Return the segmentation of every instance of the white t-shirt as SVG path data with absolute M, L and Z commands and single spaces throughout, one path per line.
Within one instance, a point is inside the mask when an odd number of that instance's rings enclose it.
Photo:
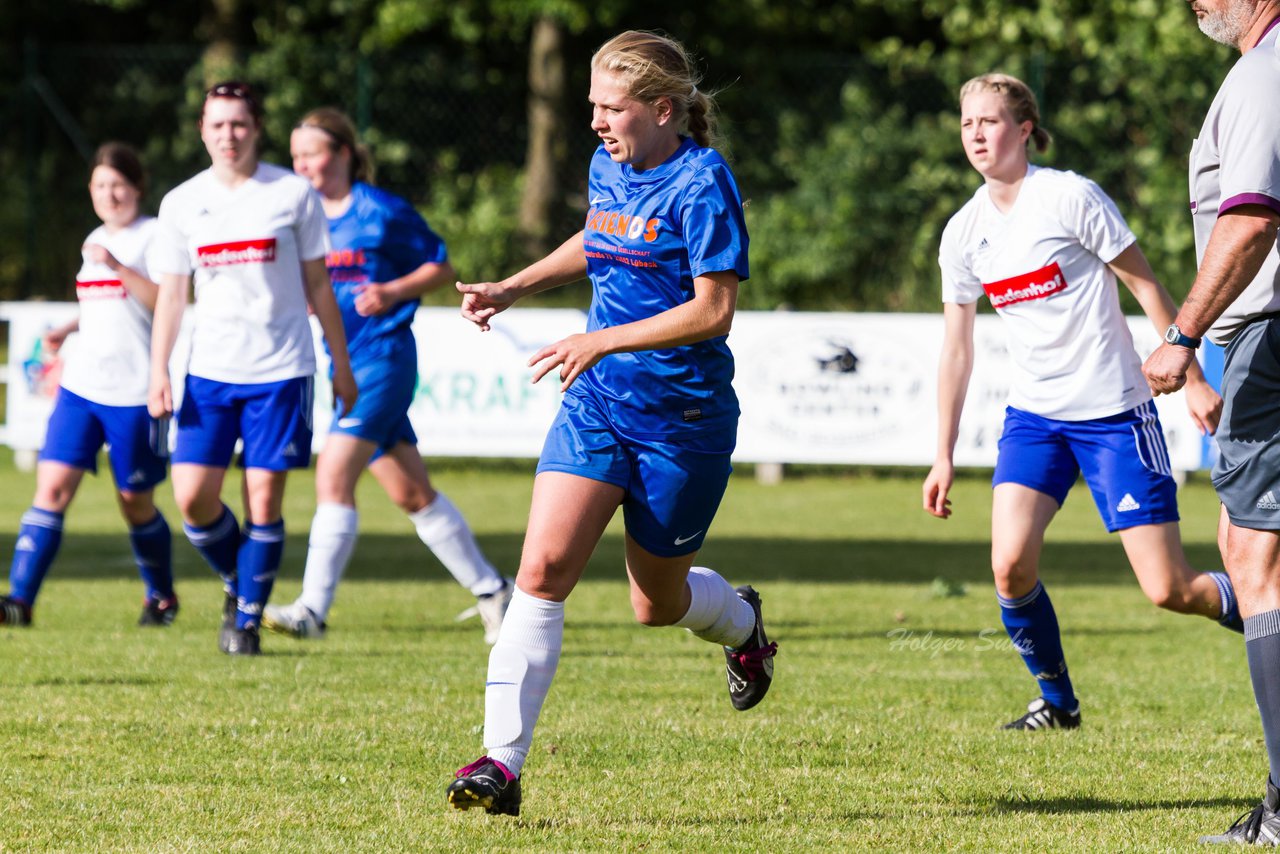
M 74 346 L 68 348 L 61 378 L 61 386 L 74 394 L 99 404 L 115 406 L 144 406 L 147 400 L 152 313 L 126 289 L 118 274 L 104 265 L 94 263 L 82 251 L 82 265 L 76 277 L 76 292 L 80 310 L 78 335 Z M 99 225 L 84 242 L 104 246 L 120 263 L 151 279 L 147 256 L 157 234 L 157 220 L 141 215 L 128 226 L 113 233 Z
M 1006 323 L 1014 372 L 1008 404 L 1031 413 L 1060 420 L 1079 421 L 1111 416 L 1131 409 L 1151 398 L 1119 301 L 1115 276 L 1106 265 L 1136 241 L 1114 203 L 1094 182 L 1074 173 L 1030 166 L 1011 211 L 1003 215 L 992 202 L 984 184 L 947 224 L 940 245 L 943 302 L 973 304 L 985 293 Z
M 1273 26 L 1257 45 L 1239 59 L 1228 74 L 1209 109 L 1198 138 L 1193 143 L 1190 156 L 1190 193 L 1198 266 L 1202 261 L 1211 231 L 1221 213 L 1243 204 L 1263 204 L 1280 213 L 1280 26 Z M 1217 344 L 1227 344 L 1249 320 L 1261 315 L 1280 311 L 1280 253 L 1273 246 L 1256 277 L 1212 325 L 1207 336 Z
M 316 368 L 301 262 L 323 258 L 328 250 L 328 226 L 318 197 L 307 180 L 275 165 L 260 164 L 252 178 L 231 189 L 206 170 L 170 191 L 161 203 L 154 269 L 157 274 L 194 275 L 196 298 L 189 374 L 217 381 L 240 384 L 265 383 L 312 375 Z

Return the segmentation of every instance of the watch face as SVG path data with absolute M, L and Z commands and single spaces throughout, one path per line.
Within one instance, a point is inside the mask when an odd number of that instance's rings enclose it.
M 1175 325 L 1172 325 L 1167 328 L 1165 333 L 1164 338 L 1167 343 L 1174 344 L 1178 341 L 1181 336 L 1180 331 Z

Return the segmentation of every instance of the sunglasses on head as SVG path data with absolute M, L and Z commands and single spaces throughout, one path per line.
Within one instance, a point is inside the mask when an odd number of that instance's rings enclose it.
M 220 97 L 229 97 L 241 99 L 252 99 L 252 94 L 250 89 L 246 85 L 238 83 L 221 83 L 210 89 L 207 94 L 207 98 Z

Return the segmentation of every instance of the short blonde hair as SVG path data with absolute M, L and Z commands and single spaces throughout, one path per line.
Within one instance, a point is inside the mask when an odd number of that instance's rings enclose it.
M 591 59 L 591 70 L 605 72 L 615 76 L 621 81 L 629 96 L 644 103 L 653 103 L 664 97 L 671 99 L 678 130 L 691 136 L 698 145 L 710 147 L 717 141 L 715 103 L 712 96 L 697 89 L 700 78 L 688 53 L 678 41 L 654 32 L 631 30 L 615 36 L 598 49 Z
M 1051 134 L 1041 126 L 1039 108 L 1035 97 L 1030 88 L 1020 79 L 1004 73 L 988 73 L 971 79 L 960 88 L 959 100 L 962 105 L 964 99 L 975 92 L 992 92 L 1000 95 L 1015 120 L 1019 123 L 1029 121 L 1032 125 L 1031 139 L 1034 143 L 1037 152 L 1045 152 L 1052 140 Z

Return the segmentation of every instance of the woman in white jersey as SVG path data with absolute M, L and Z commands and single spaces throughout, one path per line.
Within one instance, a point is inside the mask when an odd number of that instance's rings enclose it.
M 1056 615 L 1038 576 L 1038 561 L 1046 528 L 1082 471 L 1109 532 L 1117 532 L 1145 595 L 1162 608 L 1214 618 L 1231 628 L 1242 628 L 1233 592 L 1225 573 L 1198 573 L 1189 566 L 1181 546 L 1174 484 L 1158 419 L 1118 299 L 1116 280 L 1123 282 L 1158 329 L 1164 332 L 1176 311 L 1113 202 L 1094 183 L 1074 173 L 1035 167 L 1027 160 L 1029 140 L 1042 152 L 1051 138 L 1041 126 L 1035 98 L 1023 82 L 1003 74 L 987 74 L 967 82 L 960 92 L 962 143 L 971 165 L 984 177 L 984 184 L 948 224 L 940 241 L 945 336 L 939 373 L 937 458 L 923 486 L 924 509 L 942 519 L 949 517 L 955 441 L 973 361 L 973 331 L 977 302 L 984 292 L 1006 322 L 1015 374 L 993 481 L 992 567 L 1004 625 L 1042 691 L 1024 715 L 1005 725 L 1009 729 L 1075 728 L 1081 719 L 1063 655 Z M 1215 430 L 1222 402 L 1195 366 L 1186 393 L 1192 418 L 1205 433 Z
M 288 469 L 306 467 L 310 460 L 313 375 L 317 369 L 307 307 L 315 313 L 332 354 L 334 391 L 340 414 L 354 404 L 356 396 L 341 319 L 326 271 L 327 227 L 320 201 L 306 180 L 286 169 L 258 161 L 262 109 L 249 85 L 229 81 L 207 91 L 199 126 L 212 166 L 166 194 L 160 209 L 156 262 L 159 284 L 148 405 L 154 417 L 167 417 L 175 412 L 168 365 L 193 279 L 195 300 L 190 356 L 173 459 L 174 492 L 188 538 L 223 579 L 227 595 L 218 647 L 228 654 L 258 654 L 260 618 L 281 560 L 285 536 L 281 508 Z M 243 531 L 220 495 L 237 440 L 241 440 L 247 515 Z
M 136 151 L 120 142 L 101 145 L 93 158 L 89 189 L 94 211 L 102 221 L 82 246 L 83 263 L 75 281 L 80 310 L 77 320 L 46 333 L 45 346 L 56 352 L 73 332 L 79 335 L 67 349 L 60 385 L 37 468 L 37 487 L 32 507 L 23 515 L 10 571 L 11 593 L 0 598 L 0 624 L 29 625 L 38 590 L 60 547 L 64 515 L 87 471 L 96 473 L 98 452 L 107 444 L 121 512 L 128 525 L 135 558 L 146 589 L 140 625 L 169 626 L 179 610 L 171 569 L 171 537 L 168 525 L 154 503 L 154 487 L 166 477 L 167 438 L 146 409 L 148 349 L 157 290 L 148 268 L 147 254 L 156 232 L 154 219 L 140 214 L 139 203 L 145 188 L 145 172 Z

